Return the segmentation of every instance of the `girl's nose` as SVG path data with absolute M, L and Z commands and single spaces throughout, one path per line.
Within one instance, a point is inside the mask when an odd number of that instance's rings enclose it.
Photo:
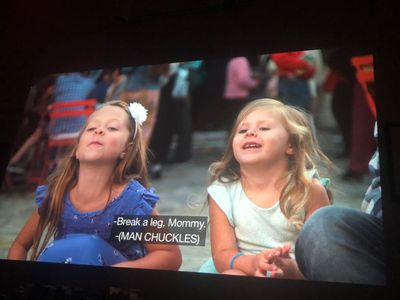
M 257 134 L 255 129 L 248 129 L 246 132 L 246 136 L 256 136 L 256 134 Z
M 95 134 L 102 135 L 104 134 L 104 130 L 100 127 L 98 127 L 97 129 L 96 127 Z

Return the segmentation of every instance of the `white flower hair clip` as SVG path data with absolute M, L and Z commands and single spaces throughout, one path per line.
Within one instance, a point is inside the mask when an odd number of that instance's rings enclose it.
M 147 109 L 141 104 L 137 102 L 134 102 L 129 104 L 129 111 L 131 115 L 137 124 L 142 125 L 142 123 L 146 121 L 147 117 Z
M 138 125 L 140 125 L 140 126 L 146 121 L 147 117 L 147 109 L 141 104 L 137 102 L 134 102 L 130 103 L 128 108 L 130 113 L 136 124 L 135 129 L 134 138 L 136 137 Z

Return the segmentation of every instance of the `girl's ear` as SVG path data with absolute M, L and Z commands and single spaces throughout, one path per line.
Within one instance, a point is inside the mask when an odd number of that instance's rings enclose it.
M 126 151 L 127 151 L 129 147 L 133 145 L 133 142 L 131 142 L 127 144 L 124 151 L 120 154 L 120 159 L 124 159 L 124 158 L 126 155 Z
M 125 156 L 127 151 L 129 150 L 129 146 L 130 148 L 133 144 L 133 142 L 129 142 L 131 143 L 126 144 L 125 149 L 121 154 L 121 156 Z
M 294 153 L 294 150 L 291 144 L 288 144 L 287 151 L 286 149 L 286 154 L 291 155 L 295 154 Z

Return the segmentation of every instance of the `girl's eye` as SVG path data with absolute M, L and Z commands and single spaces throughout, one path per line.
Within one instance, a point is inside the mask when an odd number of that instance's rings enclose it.
M 95 127 L 91 127 L 87 128 L 87 131 L 94 131 L 95 129 Z
M 108 130 L 112 131 L 116 131 L 119 130 L 115 127 L 108 127 Z
M 240 134 L 242 134 L 246 133 L 247 129 L 241 129 L 237 132 Z
M 271 129 L 267 127 L 260 127 L 260 129 L 258 130 L 263 131 L 267 131 Z

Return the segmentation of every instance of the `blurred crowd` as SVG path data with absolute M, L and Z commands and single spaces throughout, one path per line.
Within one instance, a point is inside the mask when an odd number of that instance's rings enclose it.
M 150 174 L 153 179 L 162 178 L 162 164 L 188 162 L 192 157 L 192 130 L 229 130 L 234 118 L 243 106 L 252 100 L 266 97 L 280 100 L 288 104 L 297 106 L 308 112 L 313 124 L 318 127 L 318 115 L 325 93 L 331 96 L 331 110 L 342 138 L 342 147 L 331 155 L 350 158 L 348 169 L 343 175 L 343 179 L 360 180 L 368 170 L 368 162 L 374 151 L 373 128 L 375 117 L 367 105 L 366 96 L 359 83 L 350 59 L 358 53 L 350 50 L 330 49 L 301 51 L 249 56 L 144 66 L 125 67 L 83 72 L 57 74 L 42 78 L 33 84 L 29 94 L 22 123 L 16 138 L 7 169 L 5 183 L 11 186 L 14 177 L 25 176 L 31 166 L 32 152 L 39 144 L 45 145 L 49 136 L 79 132 L 85 121 L 85 117 L 76 116 L 64 121 L 52 122 L 50 115 L 52 104 L 77 100 L 94 99 L 98 105 L 113 100 L 119 99 L 128 102 L 141 102 L 148 111 L 148 118 L 143 127 L 145 139 L 149 149 L 149 166 Z

